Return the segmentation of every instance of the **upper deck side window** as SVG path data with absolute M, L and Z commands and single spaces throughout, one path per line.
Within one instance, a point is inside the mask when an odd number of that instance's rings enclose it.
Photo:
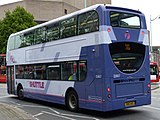
M 29 46 L 34 44 L 34 32 L 32 32 L 34 31 L 27 33 L 23 35 L 21 41 L 22 39 L 21 43 L 21 46 L 19 47 L 22 47 Z
M 15 49 L 29 46 L 43 43 L 61 39 L 75 36 L 83 34 L 85 34 L 98 31 L 99 29 L 99 20 L 98 13 L 94 10 L 90 11 L 87 11 L 87 12 L 72 16 L 65 19 L 50 23 L 51 24 L 46 24 L 45 26 L 41 26 L 34 29 L 23 32 L 22 32 L 11 37 L 12 41 L 11 40 L 9 41 L 13 43 L 9 43 L 10 45 L 8 46 L 9 50 L 11 50 Z
M 76 34 L 76 24 L 77 22 L 76 17 L 71 17 L 73 18 L 66 19 L 62 21 L 61 20 L 60 27 L 60 36 L 61 38 L 65 38 L 73 36 L 77 35 Z
M 42 28 L 35 29 L 34 34 L 34 44 L 44 43 L 45 41 L 46 27 L 40 27 Z
M 10 37 L 8 41 L 9 41 L 8 47 L 10 50 L 14 49 L 14 47 L 15 37 L 13 36 L 11 37 Z
M 59 27 L 59 23 L 55 23 L 53 24 L 52 24 L 48 26 L 47 25 L 46 34 L 46 41 L 50 41 L 57 40 L 60 38 Z
M 111 11 L 110 14 L 110 18 L 111 26 L 114 27 L 130 28 L 135 29 L 140 29 L 141 27 L 140 17 L 137 15 L 129 13 L 125 13 L 113 11 Z
M 98 13 L 95 11 L 89 11 L 91 12 L 87 12 L 78 16 L 78 34 L 82 34 L 98 31 L 99 29 L 99 22 Z

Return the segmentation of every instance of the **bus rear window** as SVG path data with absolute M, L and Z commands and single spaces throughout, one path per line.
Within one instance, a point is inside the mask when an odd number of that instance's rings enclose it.
M 109 46 L 110 53 L 113 61 L 115 65 L 121 72 L 126 73 L 133 73 L 137 71 L 138 71 L 142 64 L 145 56 L 145 46 L 141 44 L 135 43 L 126 42 L 122 42 L 120 43 L 111 43 Z
M 112 27 L 116 27 L 129 28 L 134 28 L 132 29 L 136 28 L 134 29 L 138 28 L 137 29 L 141 28 L 140 23 L 140 17 L 137 15 L 132 14 L 128 13 L 117 12 L 111 11 L 110 13 L 110 17 L 111 25 Z

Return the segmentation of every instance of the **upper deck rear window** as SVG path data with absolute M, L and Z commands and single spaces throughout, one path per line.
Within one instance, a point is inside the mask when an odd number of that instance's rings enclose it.
M 110 12 L 110 16 L 111 26 L 114 27 L 118 27 L 127 28 L 131 28 L 136 29 L 137 27 L 137 29 L 141 28 L 140 21 L 140 17 L 139 16 L 134 14 L 126 13 L 112 11 Z

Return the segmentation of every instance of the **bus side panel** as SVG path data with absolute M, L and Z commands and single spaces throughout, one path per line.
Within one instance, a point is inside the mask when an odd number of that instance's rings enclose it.
M 102 110 L 103 94 L 103 75 L 103 56 L 102 46 L 100 45 L 95 45 L 97 46 L 93 46 L 87 47 L 82 49 L 81 54 L 83 54 L 83 50 L 86 49 L 87 49 L 87 76 L 85 80 L 81 84 L 83 83 L 83 86 L 79 87 L 80 83 L 80 82 L 75 83 L 75 88 L 80 88 L 76 91 L 82 91 L 85 93 L 80 92 L 79 94 L 80 102 L 80 107 L 83 108 L 91 109 L 96 110 Z M 80 60 L 83 59 L 83 60 L 85 59 L 81 56 Z M 81 89 L 84 88 L 85 92 Z
M 64 96 L 60 96 L 45 94 L 43 94 L 31 92 L 26 92 L 26 90 L 24 94 L 26 98 L 30 98 L 40 100 L 54 103 L 63 104 L 64 106 L 65 102 L 65 97 Z

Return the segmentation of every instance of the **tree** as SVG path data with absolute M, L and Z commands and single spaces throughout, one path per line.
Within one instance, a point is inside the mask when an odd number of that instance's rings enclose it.
M 1 20 L 0 21 L 0 53 L 6 53 L 7 39 L 8 41 L 9 36 L 13 33 L 15 33 L 25 29 L 36 25 L 36 22 L 34 22 L 34 18 L 32 14 L 27 11 L 22 7 L 18 6 L 19 7 L 15 7 L 17 8 L 11 12 L 12 11 L 9 11 L 9 10 L 5 12 L 5 17 Z

